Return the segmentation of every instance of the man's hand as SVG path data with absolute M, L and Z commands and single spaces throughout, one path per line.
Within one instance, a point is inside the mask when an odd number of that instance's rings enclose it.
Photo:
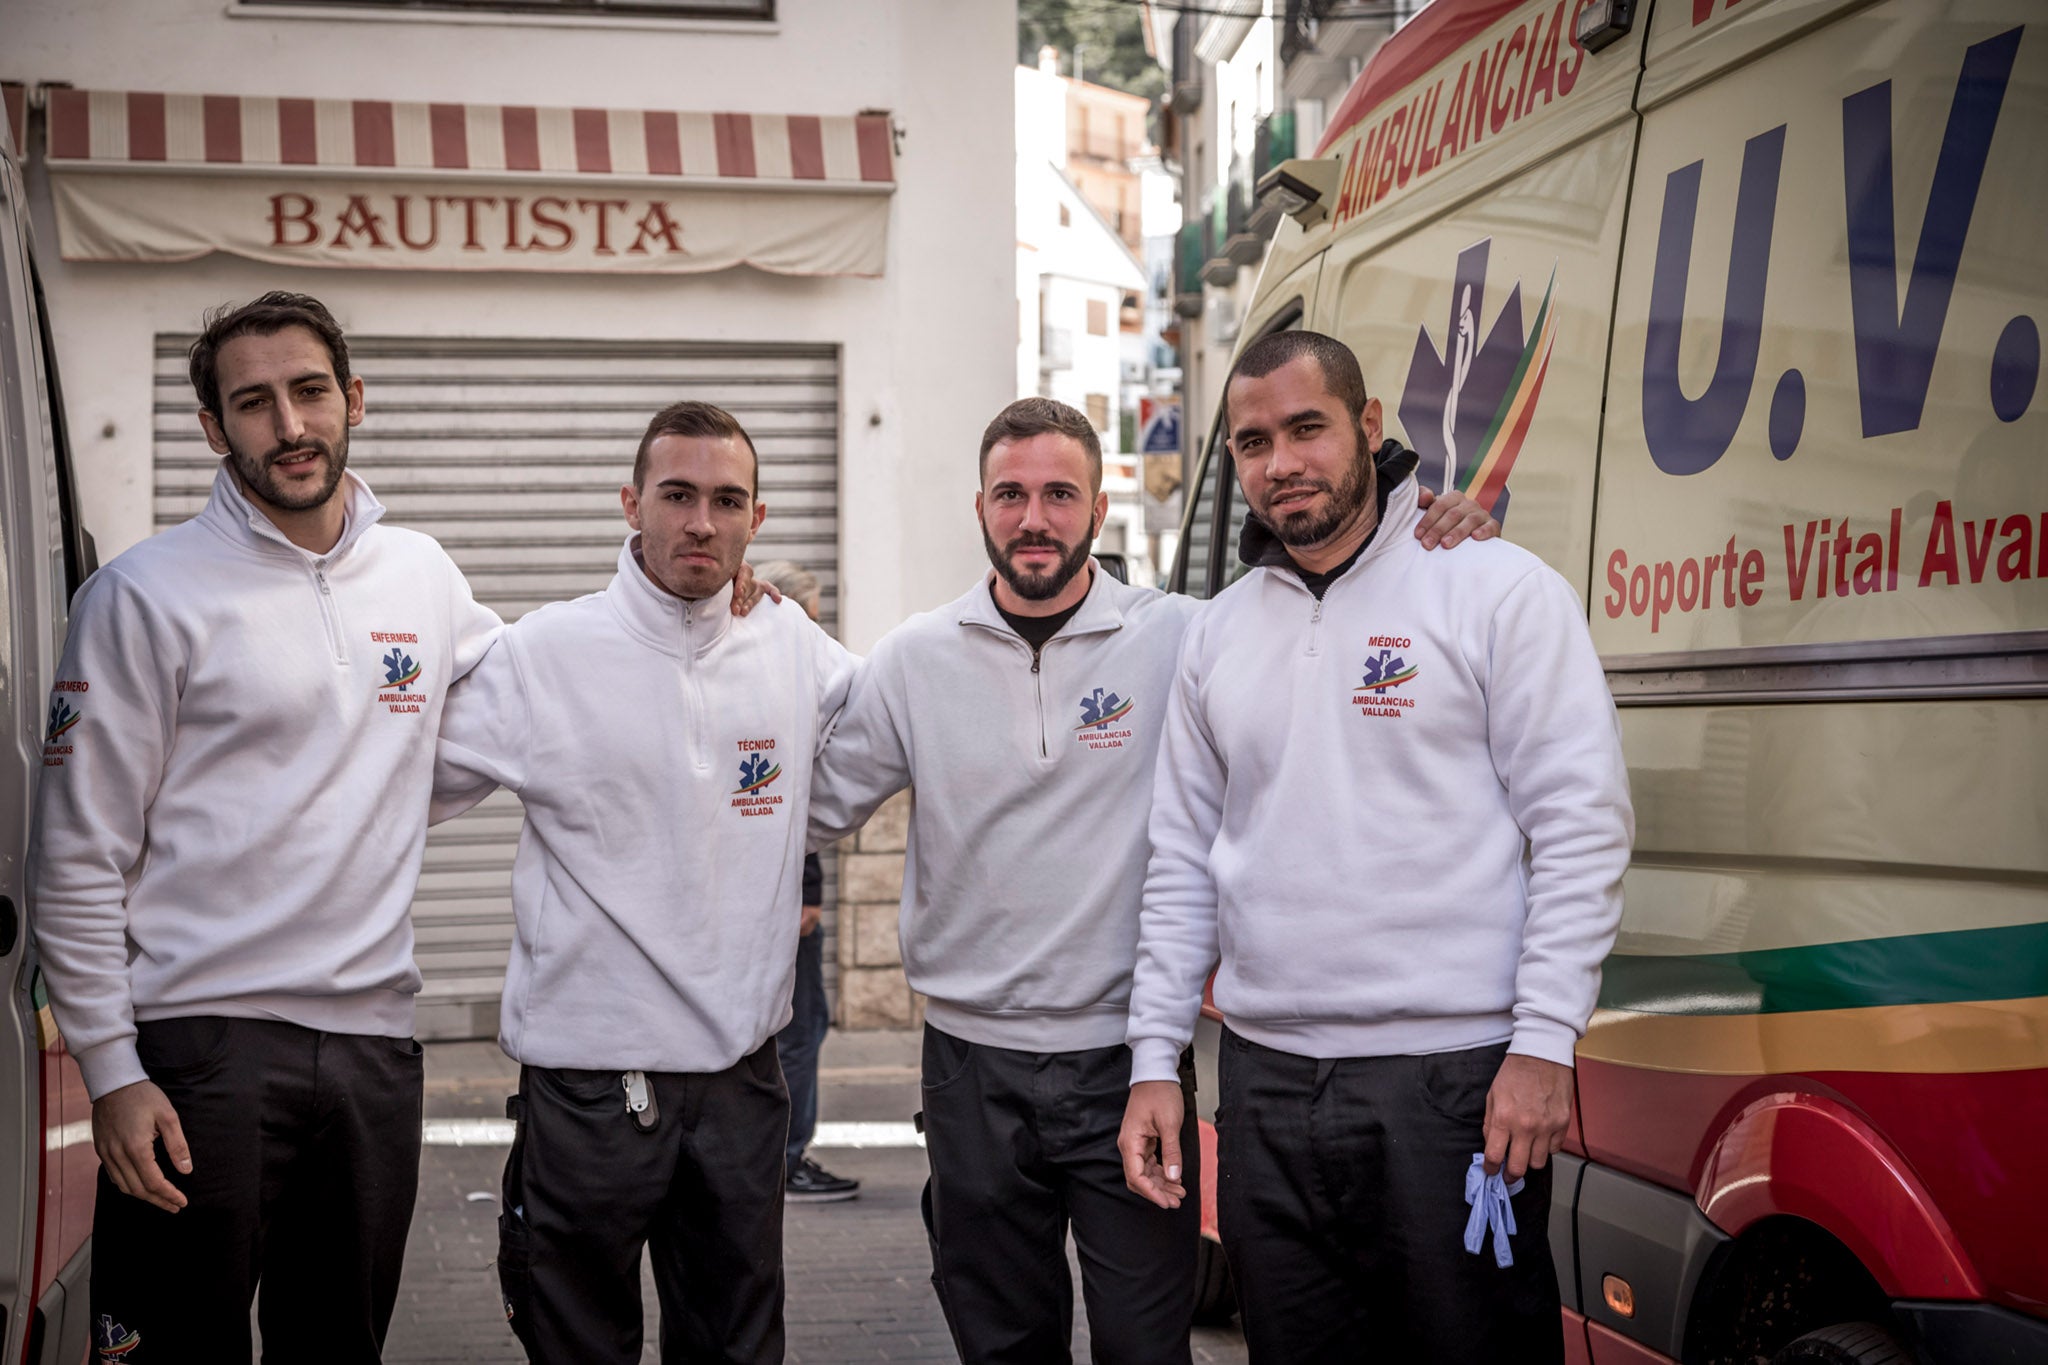
M 189 1174 L 193 1170 L 189 1149 L 173 1106 L 158 1085 L 145 1079 L 109 1092 L 94 1103 L 91 1118 L 95 1151 L 118 1191 L 173 1213 L 186 1206 L 187 1197 L 169 1182 L 156 1161 L 153 1144 L 160 1135 L 167 1154 L 180 1173 Z
M 1418 491 L 1419 506 L 1425 511 L 1416 528 L 1415 535 L 1428 549 L 1453 547 L 1468 537 L 1476 541 L 1491 539 L 1499 534 L 1500 527 L 1478 503 L 1463 493 L 1453 490 L 1438 496 L 1425 487 Z
M 1180 1146 L 1180 1131 L 1184 1116 L 1184 1097 L 1178 1082 L 1146 1081 L 1133 1084 L 1118 1141 L 1128 1188 L 1162 1208 L 1178 1208 L 1186 1194 Z
M 1488 1093 L 1484 1129 L 1485 1172 L 1490 1176 L 1506 1165 L 1506 1180 L 1511 1184 L 1532 1168 L 1540 1169 L 1561 1146 L 1570 1121 L 1573 1091 L 1573 1069 L 1531 1056 L 1511 1053 L 1506 1057 Z
M 772 584 L 757 580 L 751 565 L 743 561 L 734 579 L 734 590 L 731 605 L 732 614 L 737 617 L 745 617 L 758 603 L 764 594 L 771 600 L 777 603 L 783 601 L 783 594 Z
M 807 937 L 817 930 L 821 922 L 822 905 L 805 905 L 801 907 L 800 930 L 800 937 Z

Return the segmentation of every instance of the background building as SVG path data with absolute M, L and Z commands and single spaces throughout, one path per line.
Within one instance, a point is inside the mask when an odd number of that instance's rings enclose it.
M 206 309 L 280 287 L 319 295 L 347 328 L 369 407 L 351 459 L 390 507 L 389 519 L 439 536 L 485 600 L 507 616 L 604 586 L 625 532 L 616 493 L 648 416 L 680 396 L 728 405 L 757 437 L 768 516 L 754 555 L 797 559 L 822 577 L 826 626 L 860 650 L 909 613 L 950 599 L 985 563 L 970 514 L 979 430 L 1012 393 L 1011 100 L 1015 6 L 938 0 L 649 0 L 531 5 L 514 0 L 233 0 L 79 0 L 9 7 L 0 70 L 22 128 L 86 519 L 105 559 L 200 508 L 216 465 L 195 422 L 182 354 Z M 520 812 L 504 794 L 432 835 L 417 903 L 423 1036 L 489 1036 L 510 933 L 508 874 Z M 915 1010 L 895 959 L 890 837 L 884 824 L 846 875 L 887 911 L 889 931 L 838 936 L 844 1015 L 860 1022 L 908 1022 Z
M 1141 389 L 1150 366 L 1143 336 L 1146 275 L 1137 253 L 1142 247 L 1142 187 L 1136 164 L 1143 156 L 1148 100 L 1060 75 L 1058 52 L 1044 48 L 1037 66 L 1016 68 L 1017 170 L 1017 395 L 1054 397 L 1086 413 L 1101 437 L 1110 510 L 1096 544 L 1097 552 L 1126 555 L 1133 582 L 1151 583 L 1154 577 L 1133 450 L 1135 401 L 1126 394 Z
M 1175 241 L 1171 284 L 1165 298 L 1180 321 L 1179 338 L 1189 463 L 1212 434 L 1208 429 L 1276 218 L 1258 212 L 1254 186 L 1267 171 L 1293 156 L 1314 156 L 1328 118 L 1378 46 L 1428 2 L 1421 0 L 1228 0 L 1183 10 L 1171 0 L 1150 0 L 1144 5 L 1147 43 L 1172 77 L 1162 116 L 1162 142 L 1178 183 L 1183 219 Z

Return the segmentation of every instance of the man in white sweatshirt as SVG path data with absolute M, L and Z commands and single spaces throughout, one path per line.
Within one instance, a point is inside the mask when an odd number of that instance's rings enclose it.
M 1390 1361 L 1561 1361 L 1558 1286 L 1548 1249 L 1549 1157 L 1561 1144 L 1571 1113 L 1573 1059 L 1617 925 L 1633 826 L 1615 713 L 1578 598 L 1564 580 L 1522 549 L 1497 541 L 1451 556 L 1423 556 L 1406 532 L 1418 516 L 1415 480 L 1363 454 L 1380 443 L 1380 413 L 1348 348 L 1328 337 L 1297 331 L 1259 340 L 1241 356 L 1225 395 L 1229 448 L 1254 515 L 1242 553 L 1254 570 L 1217 598 L 1189 631 L 1166 706 L 1130 1019 L 1133 1085 L 1121 1145 L 1131 1186 L 1167 1208 L 1184 1198 L 1183 1096 L 1175 1076 L 1211 971 L 1226 1024 L 1220 1075 L 1218 1216 L 1255 1362 L 1352 1360 L 1365 1340 Z M 1467 1183 L 1475 1163 L 1513 1183 L 1511 1265 L 1465 1250 Z
M 1090 563 L 1089 548 L 1107 510 L 1098 438 L 1085 415 L 1055 400 L 1028 397 L 1005 408 L 983 433 L 976 510 L 993 571 L 950 606 L 909 620 L 877 644 L 821 757 L 812 792 L 812 844 L 844 837 L 905 785 L 915 785 L 900 931 L 908 982 L 926 997 L 922 1115 L 932 1173 L 926 1196 L 937 1292 L 964 1362 L 1048 1362 L 1068 1359 L 1073 1298 L 1064 1248 L 1070 1225 L 1078 1250 L 1095 1357 L 1128 1365 L 1188 1361 L 1199 1216 L 1194 1202 L 1165 1214 L 1127 1190 L 1115 1144 L 1131 1071 L 1125 1036 L 1155 749 L 1180 641 L 1200 602 L 1119 583 Z M 1452 544 L 1488 520 L 1467 500 L 1450 496 L 1428 534 Z M 1192 1063 L 1177 1048 L 1168 1075 L 1191 1091 Z M 1175 1131 L 1193 1149 L 1195 1116 L 1187 1106 Z
M 536 1363 L 627 1365 L 641 1358 L 640 1254 L 651 1247 L 665 1361 L 777 1362 L 783 1357 L 782 1215 L 789 1106 L 774 1039 L 791 1015 L 807 802 L 814 753 L 850 682 L 855 661 L 792 602 L 765 604 L 741 619 L 729 611 L 735 571 L 763 516 L 753 444 L 729 413 L 686 400 L 651 421 L 621 499 L 631 534 L 605 591 L 532 612 L 507 629 L 449 702 L 437 781 L 445 812 L 502 785 L 520 795 L 526 814 L 512 879 L 516 934 L 504 991 L 500 1044 L 523 1068 L 509 1111 L 520 1122 L 505 1171 L 498 1266 L 509 1322 Z
M 92 1318 L 100 1357 L 163 1363 L 248 1361 L 250 1304 L 259 1280 L 265 1339 L 299 1341 L 320 1361 L 376 1361 L 392 1311 L 417 1180 L 422 1098 L 421 1050 L 411 1037 L 418 975 L 408 910 L 421 863 L 437 726 L 449 685 L 476 662 L 498 622 L 431 538 L 378 524 L 384 508 L 347 465 L 349 431 L 364 419 L 364 395 L 334 318 L 313 298 L 278 292 L 212 317 L 190 353 L 201 426 L 222 463 L 202 513 L 120 555 L 80 588 L 53 694 L 31 853 L 32 921 L 55 1016 L 93 1099 L 93 1140 L 102 1164 L 93 1235 Z

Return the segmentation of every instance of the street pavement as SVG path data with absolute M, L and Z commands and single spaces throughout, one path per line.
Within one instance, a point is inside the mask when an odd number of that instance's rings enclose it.
M 788 1357 L 796 1365 L 875 1361 L 948 1361 L 956 1358 L 929 1282 L 929 1251 L 918 1209 L 926 1168 L 924 1153 L 913 1146 L 813 1149 L 827 1169 L 862 1180 L 861 1196 L 850 1203 L 789 1205 L 786 1224 Z M 522 1354 L 504 1321 L 494 1278 L 499 1179 L 507 1149 L 501 1139 L 470 1145 L 431 1143 L 423 1150 L 420 1188 L 397 1309 L 384 1358 L 405 1365 L 451 1362 L 521 1362 Z M 827 1039 L 821 1065 L 823 1120 L 903 1123 L 918 1106 L 916 1033 L 834 1033 Z M 426 1114 L 434 1119 L 500 1119 L 517 1070 L 492 1043 L 428 1044 Z M 1194 1359 L 1205 1364 L 1246 1360 L 1242 1339 L 1233 1327 L 1195 1332 Z M 648 1333 L 643 1362 L 657 1362 L 656 1309 L 650 1276 L 642 1274 Z M 1077 1302 L 1074 1358 L 1089 1360 L 1085 1320 Z

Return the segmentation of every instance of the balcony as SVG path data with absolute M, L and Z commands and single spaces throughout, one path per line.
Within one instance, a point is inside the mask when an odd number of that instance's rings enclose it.
M 1256 196 L 1256 187 L 1269 171 L 1296 155 L 1295 114 L 1290 111 L 1271 115 L 1260 121 L 1256 128 L 1248 172 L 1248 196 Z M 1263 254 L 1263 243 L 1270 239 L 1282 215 L 1278 209 L 1254 200 L 1247 217 L 1247 229 L 1260 241 L 1259 254 Z M 1235 184 L 1237 166 L 1233 166 Z
M 1204 221 L 1190 214 L 1179 230 L 1175 242 L 1172 293 L 1174 311 L 1181 318 L 1193 318 L 1200 316 L 1203 284 L 1203 266 L 1206 258 Z
M 1233 214 L 1233 204 L 1236 199 L 1231 186 L 1217 186 L 1211 188 L 1204 197 L 1202 220 L 1204 235 L 1204 257 L 1200 275 L 1205 284 L 1220 288 L 1228 287 L 1235 282 L 1240 263 L 1226 248 L 1234 227 L 1242 226 L 1242 213 Z
M 1251 223 L 1254 187 L 1249 159 L 1240 157 L 1233 161 L 1231 178 L 1224 190 L 1226 205 L 1226 233 L 1223 239 L 1223 254 L 1238 267 L 1254 267 L 1263 256 L 1269 233 L 1256 230 Z

